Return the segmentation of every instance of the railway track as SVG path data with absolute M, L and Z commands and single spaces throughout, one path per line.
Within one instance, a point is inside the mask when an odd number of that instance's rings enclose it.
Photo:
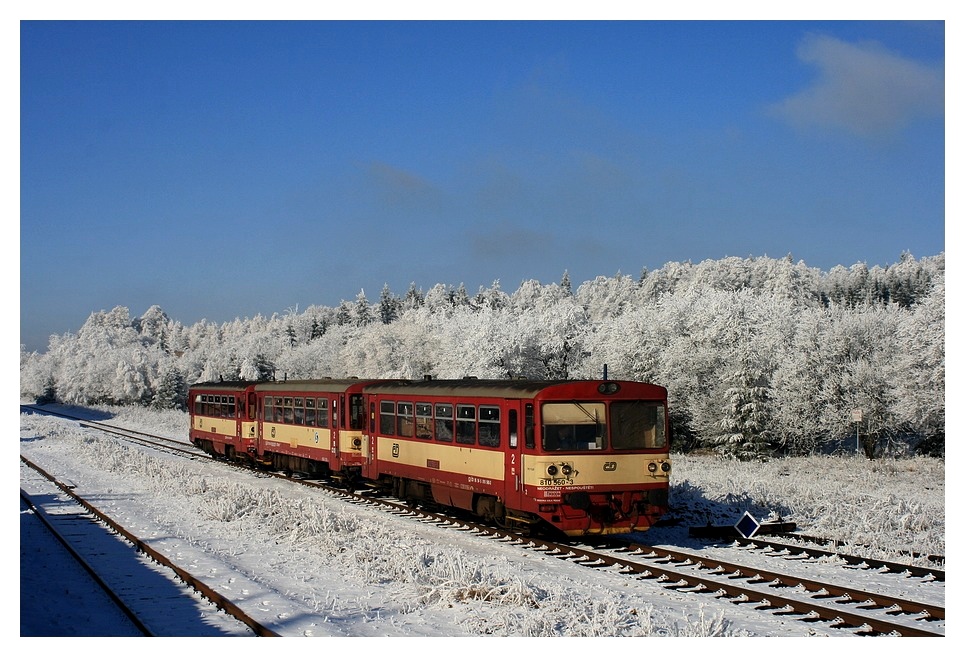
M 21 487 L 20 518 L 21 552 L 21 636 L 59 636 L 72 633 L 74 627 L 82 627 L 86 636 L 153 636 L 153 632 L 145 624 L 63 534 L 43 509 Z M 59 609 L 58 615 L 52 616 L 34 609 L 32 601 L 39 598 L 42 610 Z M 51 590 L 45 573 L 58 573 L 56 586 Z M 93 616 L 78 608 L 97 608 L 97 615 Z M 69 594 L 72 605 L 63 605 L 61 597 Z M 38 545 L 43 545 L 43 549 L 34 549 Z
M 749 538 L 736 538 L 734 544 L 768 552 L 777 556 L 794 555 L 805 555 L 812 558 L 838 558 L 850 565 L 871 570 L 881 570 L 897 574 L 906 573 L 913 577 L 930 578 L 939 581 L 945 581 L 945 571 L 936 567 L 926 567 L 865 557 L 837 551 L 804 546 L 795 543 Z M 816 537 L 781 534 L 785 539 L 802 541 L 827 545 L 836 545 L 835 541 Z M 910 554 L 915 558 L 924 558 L 933 563 L 944 563 L 944 556 Z
M 937 637 L 945 635 L 928 627 L 932 621 L 944 625 L 945 607 L 894 598 L 877 593 L 749 567 L 745 564 L 696 558 L 693 554 L 631 543 L 609 552 L 520 535 L 396 502 L 337 491 L 341 495 L 365 503 L 379 503 L 399 514 L 516 544 L 525 549 L 534 549 L 549 555 L 594 568 L 608 567 L 630 576 L 653 581 L 674 590 L 719 596 L 738 604 L 752 604 L 757 608 L 810 623 L 822 621 L 836 627 L 851 627 L 856 634 Z M 887 617 L 904 615 L 903 623 Z M 787 594 L 778 595 L 778 588 Z
M 648 545 L 624 545 L 615 549 L 603 550 L 565 544 L 515 534 L 373 495 L 354 493 L 316 481 L 293 479 L 299 483 L 322 489 L 344 500 L 359 504 L 382 506 L 397 514 L 514 544 L 586 566 L 611 568 L 626 575 L 653 581 L 665 587 L 698 595 L 711 595 L 810 623 L 824 622 L 835 628 L 848 628 L 858 635 L 944 636 L 944 610 L 942 606 L 899 599 L 873 592 L 751 567 L 746 563 L 734 563 Z M 111 425 L 83 422 L 88 426 L 128 439 L 150 443 L 153 448 L 172 450 L 193 457 L 211 458 L 201 452 L 183 449 L 187 444 L 168 445 L 176 442 L 122 429 Z M 812 557 L 843 556 L 832 552 L 755 539 L 739 539 L 736 544 L 760 550 L 783 551 L 797 550 Z M 912 572 L 912 566 L 883 563 L 871 566 L 895 573 Z M 933 569 L 912 575 L 944 582 L 944 572 Z M 262 473 L 274 476 L 291 479 L 280 473 Z
M 278 636 L 225 597 L 205 584 L 203 580 L 174 563 L 116 520 L 72 490 L 69 484 L 59 481 L 36 464 L 21 455 L 21 463 L 39 476 L 28 481 L 29 492 L 21 488 L 21 500 L 42 519 L 58 540 L 94 579 L 141 633 L 147 636 L 234 636 L 241 635 Z
M 163 448 L 169 451 L 189 456 L 199 456 L 208 457 L 205 453 L 190 443 L 113 425 L 108 423 L 89 420 L 72 415 L 32 405 L 20 405 L 21 411 L 28 411 L 75 421 L 82 427 L 92 428 L 130 441 L 137 442 L 148 446 Z

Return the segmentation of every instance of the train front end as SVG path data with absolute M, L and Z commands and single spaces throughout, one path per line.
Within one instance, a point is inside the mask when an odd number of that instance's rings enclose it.
M 526 436 L 536 449 L 526 455 L 523 464 L 523 483 L 532 513 L 567 536 L 611 535 L 646 530 L 667 513 L 671 460 L 669 454 L 669 428 L 665 388 L 649 384 L 621 381 L 577 382 L 545 390 L 536 401 L 532 436 Z

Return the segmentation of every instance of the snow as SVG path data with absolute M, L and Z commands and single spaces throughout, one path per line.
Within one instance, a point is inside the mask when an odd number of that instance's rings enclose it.
M 231 469 L 209 459 L 189 460 L 126 446 L 104 434 L 69 421 L 33 414 L 20 414 L 20 453 L 60 476 L 69 478 L 80 492 L 184 568 L 204 575 L 207 584 L 231 597 L 264 624 L 284 636 L 321 637 L 613 637 L 624 636 L 845 637 L 851 633 L 821 624 L 809 625 L 707 595 L 697 596 L 602 569 L 585 568 L 564 559 L 344 501 L 327 493 Z M 682 524 L 636 535 L 641 542 L 702 549 L 732 558 L 733 548 L 714 548 L 686 537 L 688 525 L 733 524 L 747 510 L 761 520 L 783 519 L 797 522 L 802 533 L 856 540 L 868 544 L 868 556 L 912 563 L 902 551 L 945 554 L 944 461 L 933 459 L 873 461 L 852 457 L 791 459 L 746 463 L 709 456 L 676 456 L 671 503 Z M 45 537 L 26 525 L 21 512 L 21 635 L 36 635 L 38 614 L 46 618 L 50 603 L 35 598 L 28 555 L 39 553 L 49 560 L 42 568 L 58 575 L 51 580 L 79 595 L 81 584 L 46 544 L 39 552 L 33 542 Z M 944 585 L 898 575 L 846 569 L 839 564 L 801 563 L 800 572 L 834 573 L 846 585 L 857 579 L 890 594 L 944 605 Z M 93 413 L 114 424 L 186 440 L 188 422 L 184 413 L 101 407 Z M 96 598 L 66 606 L 86 611 L 75 628 L 65 613 L 43 635 L 111 635 L 93 621 L 102 620 Z M 795 561 L 749 554 L 771 571 L 794 567 Z M 21 468 L 21 488 L 39 486 Z

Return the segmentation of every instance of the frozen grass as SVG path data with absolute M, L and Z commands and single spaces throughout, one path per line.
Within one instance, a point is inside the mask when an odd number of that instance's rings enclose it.
M 848 543 L 852 551 L 864 556 L 913 563 L 906 555 L 910 552 L 937 555 L 945 555 L 945 460 L 922 457 L 895 460 L 891 459 L 869 460 L 863 457 L 835 456 L 796 457 L 758 462 L 743 462 L 711 456 L 675 455 L 671 502 L 675 513 L 689 525 L 734 524 L 746 509 L 760 519 L 794 521 L 801 533 L 835 539 Z

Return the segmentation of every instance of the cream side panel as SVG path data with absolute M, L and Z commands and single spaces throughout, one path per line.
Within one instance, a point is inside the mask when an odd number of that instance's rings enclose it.
M 497 481 L 504 481 L 505 467 L 505 457 L 504 452 L 437 443 L 429 441 L 425 442 L 379 437 L 378 442 L 379 461 L 424 468 L 430 467 L 441 472 L 452 472 Z M 438 467 L 430 466 L 429 462 L 438 462 Z
M 235 436 L 236 430 L 236 420 L 225 418 L 216 418 L 196 416 L 193 419 L 193 429 L 219 433 L 225 435 Z
M 322 428 L 270 423 L 265 423 L 264 428 L 266 440 L 276 442 L 291 448 L 306 447 L 318 448 L 327 450 L 331 450 L 331 430 Z
M 667 483 L 670 475 L 661 469 L 662 463 L 670 463 L 669 456 L 632 454 L 626 455 L 611 454 L 603 455 L 562 455 L 556 456 L 543 455 L 537 456 L 527 455 L 523 456 L 523 470 L 524 484 L 531 486 L 595 486 L 622 485 L 642 483 Z M 552 476 L 548 471 L 549 465 L 555 465 L 558 472 Z M 655 463 L 657 468 L 656 473 L 650 473 L 648 467 L 650 463 Z M 569 466 L 571 473 L 568 477 L 563 474 L 564 466 Z

